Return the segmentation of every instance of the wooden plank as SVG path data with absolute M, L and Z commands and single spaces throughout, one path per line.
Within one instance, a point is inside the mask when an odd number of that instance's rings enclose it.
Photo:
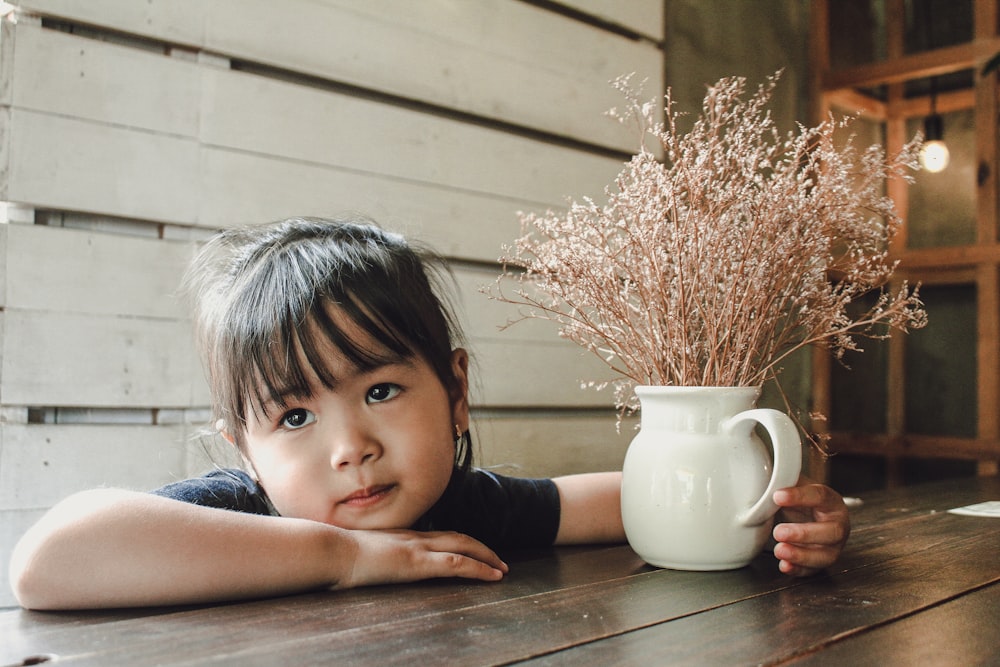
M 9 562 L 15 544 L 20 538 L 44 513 L 40 510 L 0 510 L 0 618 L 4 617 L 2 607 L 17 607 L 17 602 L 10 587 L 9 576 Z M 0 627 L 0 636 L 7 638 L 13 636 L 13 629 Z
M 183 441 L 184 429 L 180 426 L 83 425 L 0 424 L 0 511 L 47 509 L 73 492 L 104 486 L 110 486 L 143 490 L 158 487 L 184 474 L 186 450 Z
M 600 193 L 621 167 L 621 161 L 553 145 L 491 129 L 329 91 L 160 56 L 28 25 L 19 30 L 15 55 L 14 104 L 18 108 L 200 140 L 204 144 L 465 189 L 560 205 L 567 194 Z M 372 146 L 392 146 L 391 159 Z M 470 159 L 470 146 L 476 147 L 477 159 Z
M 997 657 L 997 639 L 994 631 L 1000 624 L 1000 584 L 995 583 L 922 612 L 864 632 L 847 636 L 787 664 L 810 665 L 853 664 L 862 656 L 867 664 L 950 665 L 982 665 L 994 663 Z
M 589 14 L 603 21 L 620 26 L 656 41 L 663 41 L 664 35 L 665 3 L 661 0 L 634 0 L 624 3 L 617 0 L 557 0 L 557 3 L 584 13 Z
M 563 665 L 642 664 L 700 665 L 709 664 L 774 664 L 816 651 L 833 640 L 906 617 L 929 606 L 1000 579 L 1000 562 L 993 556 L 1000 545 L 1000 529 L 993 528 L 988 534 L 942 545 L 810 585 L 801 585 L 690 615 L 655 624 L 550 655 L 531 664 Z M 521 643 L 531 641 L 522 635 Z M 720 636 L 719 628 L 727 628 Z
M 980 267 L 976 287 L 977 309 L 976 317 L 977 333 L 976 361 L 977 365 L 977 436 L 984 440 L 1000 440 L 1000 357 L 1000 296 L 1000 271 L 996 265 Z M 1000 448 L 998 448 L 995 457 L 1000 459 Z
M 945 92 L 938 94 L 934 101 L 934 108 L 938 113 L 943 114 L 974 108 L 976 106 L 975 91 L 966 89 Z M 912 97 L 895 100 L 886 111 L 886 115 L 901 118 L 910 118 L 927 116 L 932 112 L 930 95 L 918 97 Z
M 182 274 L 194 252 L 194 244 L 97 233 L 38 225 L 4 225 L 2 231 L 8 245 L 1 255 L 4 259 L 7 276 L 6 305 L 14 309 L 183 319 L 187 309 L 176 296 Z
M 376 4 L 347 0 L 331 0 L 323 5 L 305 0 L 289 0 L 277 14 L 266 0 L 217 0 L 206 7 L 206 47 L 232 57 L 242 58 L 495 119 L 595 143 L 631 150 L 634 146 L 633 134 L 600 116 L 605 110 L 622 102 L 620 97 L 607 83 L 613 78 L 633 71 L 650 81 L 648 92 L 656 97 L 662 78 L 662 55 L 654 45 L 632 41 L 521 2 L 486 0 L 476 3 L 386 1 Z
M 49 257 L 19 252 L 10 257 L 10 267 L 18 271 L 11 288 L 4 344 L 4 403 L 14 405 L 56 405 L 182 407 L 208 404 L 192 344 L 189 324 L 167 294 L 175 289 L 189 252 L 186 244 L 93 234 L 78 231 L 28 226 L 11 230 L 21 250 L 47 252 Z M 610 407 L 611 393 L 580 390 L 581 380 L 610 378 L 604 364 L 575 345 L 560 339 L 540 321 L 536 333 L 526 324 L 517 336 L 497 335 L 484 317 L 473 317 L 478 327 L 470 332 L 475 378 L 483 383 L 482 392 L 473 389 L 477 405 L 578 406 Z M 120 281 L 129 264 L 104 262 L 123 251 L 130 262 L 160 264 L 163 269 L 147 272 L 148 280 Z M 487 310 L 494 304 L 477 292 L 478 273 L 465 277 L 468 294 Z M 68 247 L 77 245 L 74 262 L 63 268 L 57 266 Z
M 823 94 L 827 105 L 847 114 L 857 113 L 867 120 L 877 121 L 886 119 L 887 113 L 887 105 L 879 100 L 852 89 L 840 89 Z
M 602 112 L 622 101 L 608 84 L 611 79 L 633 71 L 650 81 L 647 89 L 652 97 L 662 93 L 662 54 L 654 44 L 632 40 L 533 6 L 507 0 L 485 0 L 477 4 L 388 0 L 374 5 L 356 0 L 328 1 L 287 0 L 278 13 L 264 0 L 217 0 L 211 3 L 184 2 L 171 9 L 158 1 L 149 7 L 132 7 L 130 2 L 107 0 L 100 2 L 33 0 L 20 4 L 25 10 L 93 24 L 301 73 L 603 145 L 632 150 L 635 134 L 601 117 Z M 656 1 L 646 0 L 656 24 L 662 25 Z
M 500 255 L 500 246 L 516 237 L 519 228 L 515 213 L 519 208 L 531 208 L 530 204 L 479 193 L 457 191 L 429 184 L 412 182 L 269 157 L 209 148 L 202 151 L 199 225 L 213 227 L 273 220 L 294 215 L 334 216 L 349 211 L 358 211 L 372 217 L 383 226 L 428 244 L 439 252 L 452 257 L 493 261 Z
M 611 388 L 601 391 L 581 388 L 581 383 L 613 381 L 618 377 L 601 359 L 572 342 L 559 336 L 555 323 L 537 319 L 526 319 L 502 330 L 502 326 L 519 317 L 517 308 L 488 298 L 479 289 L 495 280 L 499 272 L 462 267 L 455 274 L 461 307 L 460 322 L 470 340 L 470 348 L 473 360 L 473 395 L 476 405 L 541 407 L 550 406 L 601 408 L 611 411 L 615 405 Z
M 4 312 L 5 326 L 2 359 L 2 404 L 32 406 L 183 407 L 208 404 L 208 399 L 192 343 L 189 324 L 182 320 L 123 317 L 28 311 L 8 307 Z
M 8 231 L 13 225 L 0 223 L 0 257 L 6 260 L 0 266 L 0 313 L 7 305 L 7 278 L 9 270 L 9 263 L 7 250 L 8 244 L 7 245 Z M 2 340 L 2 326 L 0 326 L 0 340 Z
M 543 407 L 556 406 L 610 408 L 613 404 L 612 394 L 606 390 L 601 392 L 581 388 L 581 382 L 614 379 L 613 375 L 601 361 L 580 348 L 569 347 L 559 342 L 510 344 L 487 340 L 481 341 L 473 340 L 470 347 L 473 360 L 471 396 L 474 406 L 507 407 Z
M 17 24 L 13 57 L 13 105 L 18 108 L 52 113 L 69 117 L 187 137 L 197 137 L 200 112 L 200 67 L 195 63 L 150 52 L 80 37 L 30 24 Z
M 477 464 L 494 469 L 503 474 L 528 477 L 551 477 L 568 474 L 609 470 L 620 470 L 626 450 L 635 433 L 635 419 L 627 420 L 620 429 L 616 428 L 617 416 L 611 411 L 582 412 L 549 410 L 538 412 L 501 412 L 485 410 L 473 413 L 473 435 L 477 448 Z
M 495 268 L 464 265 L 458 265 L 453 270 L 455 294 L 457 298 L 456 310 L 462 327 L 467 336 L 479 340 L 488 340 L 501 343 L 518 344 L 527 341 L 562 345 L 567 349 L 580 350 L 576 344 L 559 336 L 557 323 L 535 318 L 521 319 L 522 313 L 519 307 L 490 298 L 483 290 L 494 287 L 501 270 L 499 264 Z M 518 286 L 513 280 L 504 280 L 503 285 L 504 293 L 510 293 Z
M 16 97 L 33 109 L 15 109 L 7 136 L 16 135 L 15 152 L 8 160 L 7 198 L 40 206 L 210 226 L 281 217 L 307 209 L 328 213 L 348 209 L 371 210 L 381 218 L 404 220 L 420 232 L 426 219 L 432 243 L 457 255 L 469 243 L 473 259 L 495 259 L 501 243 L 511 240 L 517 231 L 514 210 L 563 205 L 566 194 L 599 194 L 622 166 L 619 161 L 474 126 L 447 122 L 437 117 L 333 93 L 164 58 L 166 97 L 191 99 L 191 73 L 204 76 L 202 145 L 173 132 L 190 130 L 190 120 L 177 121 L 175 111 L 164 112 L 161 119 L 138 120 L 139 111 L 100 112 L 119 107 L 117 90 L 130 90 L 135 57 L 150 58 L 149 54 L 27 26 L 22 63 L 35 55 L 48 57 L 52 71 L 63 73 L 29 86 Z M 81 74 L 95 83 L 67 97 L 60 86 Z M 328 124 L 352 129 L 319 141 L 313 127 Z M 267 117 L 285 119 L 260 133 L 261 108 Z M 87 120 L 101 119 L 98 125 L 68 118 L 78 106 Z M 392 161 L 371 145 L 393 145 Z M 381 202 L 399 200 L 400 211 L 391 211 Z M 469 160 L 468 146 L 480 147 L 480 157 Z M 216 146 L 231 148 L 236 155 L 218 155 Z M 344 183 L 339 187 L 327 187 L 331 175 Z M 89 55 L 76 63 L 77 46 Z M 267 153 L 287 157 L 268 162 Z M 261 169 L 256 179 L 246 169 Z M 335 166 L 334 174 L 317 165 Z M 437 140 L 413 139 L 413 133 Z
M 951 480 L 900 487 L 889 493 L 878 491 L 862 495 L 863 505 L 859 508 L 851 511 L 852 533 L 849 550 L 853 551 L 858 544 L 858 538 L 867 530 L 883 543 L 891 531 L 895 530 L 893 524 L 898 521 L 908 521 L 910 526 L 922 525 L 922 518 L 928 515 L 941 514 L 953 508 L 1000 498 L 1000 477 L 986 478 L 971 478 L 960 481 L 961 490 L 956 492 L 956 480 Z M 931 521 L 929 530 L 941 530 L 941 526 Z M 917 529 L 908 527 L 906 531 L 909 535 Z
M 12 109 L 8 106 L 0 106 L 0 201 L 7 202 L 11 202 L 10 191 L 11 157 L 11 127 Z
M 992 38 L 927 51 L 923 51 L 898 58 L 829 72 L 823 79 L 824 90 L 835 90 L 848 87 L 868 87 L 945 74 L 975 67 L 977 63 L 983 62 L 1000 49 L 1000 38 Z
M 204 45 L 204 0 L 149 0 L 139 3 L 128 0 L 24 0 L 17 3 L 22 10 L 44 16 L 57 18 L 144 36 L 150 38 L 194 47 Z
M 278 658 L 309 662 L 319 658 L 353 664 L 384 664 L 385 656 L 405 653 L 414 660 L 440 660 L 445 655 L 452 664 L 470 664 L 486 655 L 496 662 L 513 662 L 546 652 L 548 662 L 568 664 L 620 664 L 630 655 L 645 664 L 678 658 L 697 663 L 753 661 L 757 655 L 779 657 L 814 638 L 834 637 L 843 626 L 870 625 L 889 615 L 901 616 L 922 605 L 1000 575 L 1000 565 L 992 555 L 1000 542 L 1000 530 L 861 570 L 861 576 L 836 579 L 836 586 L 809 586 L 780 576 L 772 565 L 769 575 L 751 576 L 748 570 L 708 573 L 642 570 L 637 574 L 520 597 L 493 604 L 477 604 L 427 616 L 352 627 L 344 631 L 325 630 L 306 638 L 286 639 L 242 647 L 231 659 L 250 659 L 264 663 Z M 774 625 L 774 618 L 787 618 L 789 604 L 817 611 L 799 615 L 795 624 Z M 968 567 L 942 578 L 939 572 L 952 567 L 957 558 L 967 558 Z M 846 605 L 857 609 L 857 614 L 821 614 L 824 604 L 840 610 Z M 718 627 L 734 629 L 720 639 Z M 914 586 L 913 574 L 923 578 L 920 586 Z M 550 653 L 573 645 L 573 651 Z
M 627 576 L 645 568 L 630 549 L 592 547 L 547 553 L 544 562 L 533 563 L 530 554 L 515 556 L 511 574 L 500 586 L 475 582 L 420 582 L 396 588 L 374 587 L 297 596 L 283 600 L 219 606 L 185 612 L 176 609 L 87 612 L 70 612 L 46 616 L 47 623 L 18 624 L 18 618 L 30 612 L 0 613 L 0 633 L 17 628 L 17 632 L 5 632 L 10 641 L 0 645 L 0 658 L 9 663 L 34 653 L 52 652 L 81 664 L 112 664 L 124 658 L 129 665 L 160 664 L 218 653 L 234 663 L 248 658 L 246 649 L 277 638 L 300 642 L 318 633 L 347 632 L 356 627 L 377 627 L 388 621 L 419 620 L 458 608 L 476 608 L 550 591 L 562 586 L 591 584 L 613 576 Z M 545 576 L 552 558 L 557 561 L 560 577 Z M 185 636 L 183 652 L 169 637 Z M 116 637 L 112 643 L 98 639 L 112 634 Z M 274 604 L 278 604 L 286 613 L 275 613 Z
M 325 210 L 359 209 L 353 193 L 371 193 L 363 200 L 375 206 L 397 189 L 402 200 L 429 181 L 448 191 L 434 194 L 437 201 L 425 218 L 441 222 L 440 237 L 482 237 L 481 227 L 467 224 L 489 209 L 504 206 L 503 217 L 482 224 L 490 234 L 501 221 L 511 229 L 471 257 L 495 259 L 500 242 L 511 239 L 516 228 L 513 210 L 563 205 L 566 194 L 599 194 L 621 167 L 620 161 L 424 114 L 337 94 L 171 59 L 156 61 L 163 72 L 164 97 L 191 100 L 192 88 L 203 89 L 202 146 L 180 133 L 191 129 L 190 119 L 176 120 L 185 113 L 169 107 L 159 119 L 139 120 L 140 111 L 117 103 L 121 90 L 131 90 L 136 57 L 151 58 L 149 54 L 27 26 L 22 63 L 37 55 L 56 73 L 18 91 L 17 99 L 31 108 L 14 110 L 8 135 L 16 135 L 15 151 L 8 159 L 7 198 L 41 206 L 183 223 L 200 222 L 212 227 L 232 221 L 242 211 L 198 211 L 198 196 L 176 197 L 175 192 L 198 193 L 197 185 L 220 161 L 199 154 L 222 146 L 243 154 L 277 154 L 288 159 L 261 165 L 268 179 L 280 180 L 283 167 L 296 172 L 289 180 L 300 181 L 300 169 L 322 164 L 334 166 L 346 181 L 339 197 L 324 192 L 294 199 L 298 206 L 272 200 L 281 187 L 250 187 L 257 197 L 239 202 L 248 210 L 259 211 L 259 200 L 267 200 L 279 218 L 322 197 Z M 204 188 L 210 204 L 240 185 L 242 174 L 211 173 L 235 184 L 213 182 Z M 314 127 L 329 124 L 352 129 L 318 141 Z M 62 85 L 82 75 L 93 83 L 67 97 Z M 442 215 L 463 210 L 461 202 L 470 201 L 460 227 Z M 266 117 L 285 119 L 259 133 L 262 108 Z M 100 119 L 100 125 L 69 119 L 79 106 L 86 120 Z M 393 145 L 391 161 L 371 145 Z M 469 160 L 469 145 L 480 148 L 480 157 Z M 483 196 L 501 198 L 505 203 L 476 201 Z M 358 187 L 368 177 L 382 182 Z M 77 47 L 89 55 L 75 58 Z M 414 140 L 414 134 L 436 138 Z M 205 78 L 193 84 L 192 74 Z M 56 146 L 74 146 L 69 153 Z M 125 111 L 101 112 L 122 107 Z
M 562 205 L 566 196 L 586 194 L 598 197 L 622 168 L 622 160 L 550 144 L 485 127 L 462 123 L 428 114 L 243 73 L 207 67 L 203 69 L 203 106 L 200 138 L 203 144 L 397 178 L 557 206 Z
M 830 451 L 834 453 L 856 453 L 880 456 L 885 455 L 938 458 L 967 459 L 982 459 L 993 458 L 1000 450 L 1000 439 L 981 439 L 940 436 L 923 436 L 915 434 L 893 437 L 882 434 L 868 434 L 841 432 L 833 432 L 830 444 Z
M 9 405 L 123 407 L 189 407 L 209 404 L 192 341 L 189 323 L 183 320 L 119 317 L 6 309 L 3 348 L 3 402 Z M 473 403 L 478 406 L 560 406 L 608 408 L 612 403 L 611 393 L 580 389 L 580 381 L 609 379 L 610 374 L 601 362 L 580 349 L 557 340 L 550 343 L 529 341 L 521 344 L 472 339 L 470 347 L 473 355 Z
M 16 24 L 9 21 L 0 21 L 0 107 L 5 107 L 10 105 L 12 101 L 14 50 L 14 39 Z
M 418 236 L 446 254 L 493 261 L 500 255 L 500 246 L 516 237 L 518 228 L 515 212 L 520 209 L 544 210 L 546 204 L 419 183 L 283 159 L 198 146 L 192 141 L 13 109 L 12 151 L 8 164 L 6 199 L 30 203 L 39 207 L 85 211 L 123 217 L 216 227 L 269 220 L 297 214 L 332 215 L 348 210 L 365 211 L 387 226 Z M 613 178 L 619 165 L 608 161 L 602 174 L 589 179 L 598 191 L 597 183 Z M 561 205 L 564 192 L 551 189 L 551 206 Z M 548 159 L 551 169 L 540 181 L 559 171 L 559 159 Z M 73 145 L 74 151 L 58 151 L 57 146 Z
M 725 662 L 744 662 L 753 652 L 787 644 L 812 631 L 834 638 L 839 623 L 868 623 L 889 611 L 920 605 L 928 596 L 935 601 L 1000 567 L 994 558 L 1000 527 L 994 522 L 940 513 L 887 521 L 899 516 L 900 503 L 934 494 L 964 504 L 999 489 L 995 480 L 978 480 L 969 485 L 934 485 L 873 496 L 873 520 L 858 533 L 870 538 L 832 578 L 793 579 L 780 575 L 767 554 L 742 570 L 708 573 L 656 570 L 643 565 L 628 547 L 560 549 L 537 560 L 513 559 L 511 572 L 500 585 L 450 581 L 318 593 L 275 600 L 196 608 L 38 614 L 20 611 L 0 614 L 0 633 L 11 638 L 0 647 L 1 660 L 15 663 L 27 655 L 51 652 L 77 664 L 161 664 L 212 659 L 221 664 L 271 663 L 279 653 L 292 660 L 355 658 L 350 664 L 384 663 L 387 655 L 432 656 L 436 665 L 444 658 L 463 664 L 500 662 L 582 643 L 578 650 L 550 655 L 547 661 L 587 661 L 587 651 L 621 640 L 627 643 L 609 661 L 606 654 L 596 664 L 648 663 L 657 651 L 677 649 L 712 633 L 710 652 L 729 641 L 761 644 Z M 699 619 L 727 621 L 735 614 L 737 622 L 707 627 L 658 647 L 631 646 L 632 638 Z M 758 625 L 760 634 L 718 633 L 718 627 L 743 628 Z M 873 587 L 858 591 L 865 578 Z M 186 637 L 180 650 L 174 638 Z
M 7 159 L 0 168 L 7 170 L 5 198 L 9 201 L 31 204 L 37 207 L 86 211 L 119 216 L 190 224 L 196 220 L 199 165 L 198 144 L 192 140 L 46 114 L 15 108 L 10 110 L 8 131 L 11 144 Z
M 837 106 L 838 100 L 835 96 L 824 94 L 820 83 L 831 67 L 830 59 L 829 0 L 814 0 L 810 7 L 808 28 L 807 55 L 809 68 L 813 74 L 807 79 L 808 95 L 808 124 L 813 125 L 823 122 L 828 116 L 831 105 Z M 869 106 L 867 102 L 859 108 Z

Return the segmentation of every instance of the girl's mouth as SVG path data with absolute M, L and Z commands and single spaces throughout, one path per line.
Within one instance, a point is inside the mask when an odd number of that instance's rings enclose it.
M 392 491 L 396 485 L 389 484 L 363 488 L 351 494 L 340 501 L 339 504 L 357 508 L 362 508 L 374 505 L 385 499 Z

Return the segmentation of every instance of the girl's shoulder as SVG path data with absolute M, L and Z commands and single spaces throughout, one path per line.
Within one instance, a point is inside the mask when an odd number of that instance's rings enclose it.
M 276 511 L 262 488 L 253 477 L 243 470 L 232 468 L 216 468 L 198 477 L 171 483 L 150 492 L 153 494 L 199 505 L 263 515 L 275 515 Z

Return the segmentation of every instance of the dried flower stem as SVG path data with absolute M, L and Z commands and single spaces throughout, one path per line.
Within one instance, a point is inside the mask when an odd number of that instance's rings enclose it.
M 915 168 L 919 140 L 908 143 L 899 154 L 888 159 L 878 145 L 859 154 L 850 140 L 840 149 L 834 143 L 835 120 L 780 137 L 767 109 L 777 80 L 776 74 L 744 102 L 745 79 L 728 77 L 710 88 L 691 131 L 681 134 L 669 92 L 666 97 L 665 121 L 657 121 L 658 105 L 641 102 L 625 76 L 614 83 L 629 102 L 624 112 L 611 112 L 620 122 L 637 121 L 642 132 L 662 147 L 662 161 L 643 146 L 624 166 L 602 207 L 589 199 L 571 202 L 566 213 L 520 214 L 523 236 L 503 251 L 504 272 L 489 293 L 493 298 L 524 307 L 522 317 L 556 321 L 560 334 L 601 357 L 622 379 L 617 384 L 616 402 L 623 408 L 630 401 L 632 385 L 753 386 L 774 377 L 784 358 L 810 343 L 826 345 L 838 356 L 857 347 L 855 337 L 886 337 L 889 327 L 904 331 L 924 325 L 926 318 L 916 288 L 901 287 L 893 296 L 883 291 L 896 267 L 888 258 L 888 242 L 901 223 L 891 200 L 883 194 L 885 180 Z M 872 289 L 880 292 L 874 307 L 856 318 L 848 316 L 847 305 Z M 505 280 L 519 284 L 513 294 L 502 291 Z

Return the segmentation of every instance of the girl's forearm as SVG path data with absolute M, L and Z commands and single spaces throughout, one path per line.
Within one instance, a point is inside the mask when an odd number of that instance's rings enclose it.
M 37 609 L 56 609 L 143 606 L 193 603 L 270 596 L 336 585 L 353 567 L 358 545 L 349 532 L 316 522 L 246 514 L 193 505 L 148 494 L 115 490 L 96 490 L 77 494 L 57 505 L 24 536 L 15 549 L 11 564 L 11 584 L 22 606 Z
M 560 524 L 556 540 L 557 544 L 623 542 L 625 538 L 621 515 L 621 472 L 602 472 L 571 475 L 553 479 L 559 491 L 561 507 Z

